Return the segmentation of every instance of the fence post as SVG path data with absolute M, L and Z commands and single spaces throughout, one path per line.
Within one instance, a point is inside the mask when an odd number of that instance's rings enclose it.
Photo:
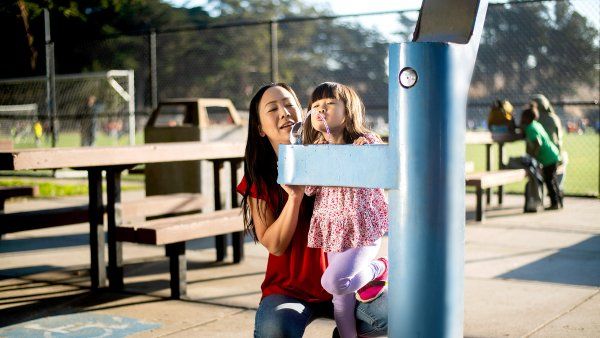
M 58 136 L 57 134 L 56 117 L 57 113 L 55 83 L 55 68 L 54 49 L 54 45 L 51 40 L 50 23 L 50 18 L 48 9 L 44 9 L 45 38 L 46 64 L 46 99 L 48 116 L 52 138 L 51 139 L 52 148 L 56 146 Z
M 135 89 L 134 70 L 127 70 L 128 84 L 128 88 L 127 88 L 129 95 L 128 108 L 129 142 L 130 145 L 135 145 L 136 140 L 135 139 L 136 132 L 135 109 Z
M 270 46 L 271 74 L 271 81 L 274 83 L 278 82 L 278 40 L 277 35 L 278 25 L 277 21 L 270 20 L 270 40 L 271 44 Z
M 157 108 L 158 104 L 157 81 L 157 51 L 156 30 L 152 29 L 149 36 L 149 72 L 151 96 L 151 104 L 153 110 Z

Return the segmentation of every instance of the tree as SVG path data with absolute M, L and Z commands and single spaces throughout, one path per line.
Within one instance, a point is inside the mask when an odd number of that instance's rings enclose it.
M 598 61 L 599 46 L 593 42 L 598 36 L 598 30 L 589 23 L 586 18 L 572 8 L 569 2 L 560 1 L 550 5 L 546 5 L 542 3 L 516 4 L 509 7 L 501 6 L 492 6 L 488 12 L 472 83 L 472 87 L 484 88 L 472 98 L 490 100 L 496 97 L 506 97 L 526 103 L 530 95 L 537 92 L 545 93 L 551 100 L 559 100 L 575 93 L 580 86 L 598 87 L 598 70 L 594 68 Z
M 109 37 L 125 34 L 141 34 L 153 28 L 162 28 L 175 27 L 209 20 L 207 12 L 174 8 L 157 0 L 84 0 L 80 1 L 58 0 L 21 0 L 13 3 L 0 6 L 0 29 L 5 33 L 0 36 L 0 42 L 11 52 L 0 55 L 0 78 L 40 75 L 45 74 L 44 45 L 44 26 L 43 9 L 48 8 L 50 13 L 52 38 L 55 44 L 56 69 L 57 73 L 74 73 L 84 71 L 94 71 L 118 68 L 135 68 L 140 63 L 139 52 L 147 50 L 147 42 L 143 38 L 116 40 L 105 40 Z M 34 62 L 27 62 L 33 58 Z
M 301 0 L 211 0 L 205 8 L 173 8 L 157 0 L 84 0 L 76 2 L 65 0 L 29 0 L 24 2 L 29 13 L 34 49 L 44 51 L 42 7 L 50 8 L 52 19 L 52 34 L 55 41 L 57 73 L 73 73 L 114 69 L 134 69 L 136 73 L 136 90 L 139 102 L 149 102 L 147 94 L 143 100 L 138 97 L 148 92 L 148 32 L 154 29 L 157 33 L 157 56 L 159 97 L 229 97 L 240 107 L 247 107 L 250 97 L 259 86 L 270 81 L 271 63 L 270 20 L 281 19 L 277 29 L 278 35 L 279 79 L 291 83 L 298 91 L 302 100 L 319 83 L 325 81 L 338 81 L 355 87 L 367 105 L 385 105 L 387 94 L 386 43 L 378 33 L 339 19 L 304 20 L 296 18 L 314 17 L 330 14 L 304 4 Z M 34 68 L 27 68 L 28 52 L 23 25 L 17 6 L 0 7 L 0 15 L 12 18 L 11 23 L 2 23 L 11 36 L 21 37 L 11 43 L 16 52 L 2 57 L 21 61 L 16 68 L 12 62 L 1 62 L 2 77 L 41 75 L 45 72 L 43 58 L 38 57 Z
M 355 24 L 346 24 L 336 20 L 301 20 L 296 18 L 323 16 L 327 13 L 305 5 L 300 0 L 251 0 L 247 1 L 233 0 L 209 1 L 210 12 L 218 16 L 210 24 L 215 25 L 226 23 L 263 20 L 261 24 L 200 31 L 193 33 L 196 38 L 194 43 L 178 53 L 178 60 L 187 60 L 178 64 L 168 63 L 173 66 L 168 75 L 159 76 L 161 83 L 168 83 L 168 89 L 161 89 L 161 95 L 169 96 L 184 91 L 190 96 L 208 95 L 232 98 L 238 106 L 247 107 L 250 97 L 259 86 L 270 81 L 270 29 L 269 20 L 282 19 L 277 28 L 278 42 L 279 80 L 293 84 L 303 102 L 307 94 L 319 83 L 325 81 L 338 81 L 355 87 L 368 104 L 386 102 L 387 92 L 387 78 L 385 64 L 387 46 L 377 32 L 367 30 Z M 185 82 L 185 86 L 172 85 Z M 176 43 L 170 40 L 164 43 Z M 189 74 L 196 75 L 192 79 Z

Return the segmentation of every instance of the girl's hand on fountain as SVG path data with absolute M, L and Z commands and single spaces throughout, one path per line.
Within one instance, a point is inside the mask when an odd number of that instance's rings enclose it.
M 322 135 L 320 136 L 315 140 L 314 144 L 329 144 L 329 143 Z
M 355 145 L 359 145 L 370 144 L 370 143 L 367 139 L 367 138 L 361 136 L 355 140 L 354 140 L 353 144 Z

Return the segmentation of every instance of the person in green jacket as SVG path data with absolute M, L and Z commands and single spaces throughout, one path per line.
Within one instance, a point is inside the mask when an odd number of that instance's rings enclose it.
M 527 153 L 536 159 L 543 167 L 543 171 L 544 181 L 547 187 L 551 202 L 551 206 L 546 209 L 553 210 L 562 208 L 562 195 L 559 190 L 557 178 L 557 167 L 560 161 L 560 152 L 558 148 L 552 141 L 542 125 L 537 121 L 538 113 L 536 104 L 523 111 L 521 117 L 521 127 L 525 136 Z
M 531 96 L 531 103 L 537 105 L 538 115 L 537 121 L 540 123 L 549 136 L 551 141 L 555 144 L 559 151 L 562 151 L 562 143 L 563 137 L 562 124 L 558 116 L 555 111 L 550 102 L 544 95 L 540 94 L 536 94 Z
M 561 171 L 557 175 L 557 179 L 561 193 L 562 194 L 566 177 L 566 172 L 568 160 L 568 155 L 562 145 L 563 141 L 563 129 L 561 121 L 547 97 L 542 94 L 535 94 L 531 96 L 531 105 L 536 104 L 537 106 L 539 115 L 537 120 L 542 126 L 547 133 L 551 140 L 557 147 L 560 153 L 561 161 Z

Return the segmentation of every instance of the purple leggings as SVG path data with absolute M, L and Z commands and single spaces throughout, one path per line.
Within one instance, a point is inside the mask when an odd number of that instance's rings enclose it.
M 373 245 L 348 249 L 342 252 L 328 252 L 327 254 L 329 265 L 322 277 L 321 282 L 323 288 L 333 296 L 334 316 L 338 329 L 342 338 L 353 337 L 357 337 L 356 328 L 356 320 L 354 316 L 354 311 L 356 303 L 355 292 L 370 281 L 378 276 L 378 270 L 376 265 L 372 264 L 378 253 L 381 243 L 381 239 L 378 239 Z

